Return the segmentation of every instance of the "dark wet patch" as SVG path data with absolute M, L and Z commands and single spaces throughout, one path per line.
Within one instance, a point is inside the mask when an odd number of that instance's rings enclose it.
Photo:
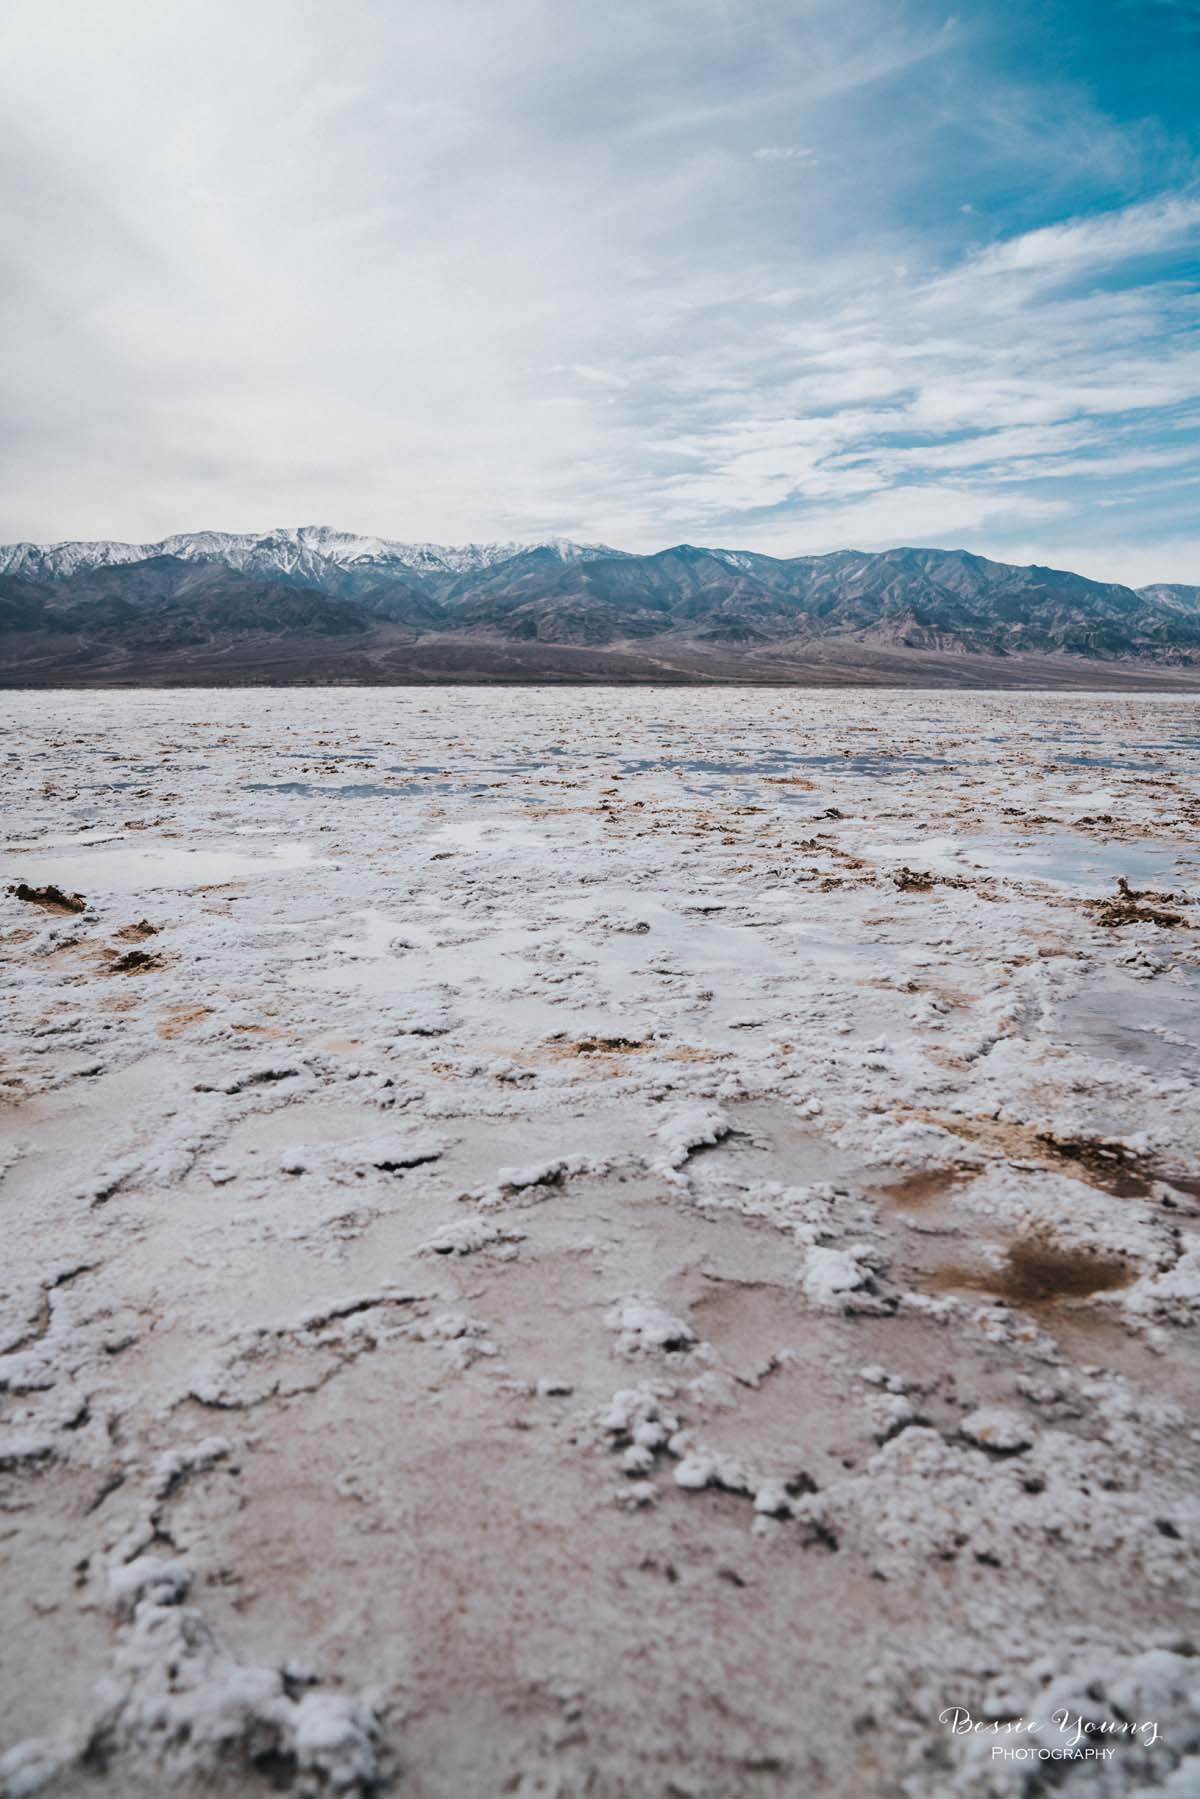
M 1117 895 L 1097 902 L 1090 902 L 1098 923 L 1115 929 L 1134 924 L 1149 923 L 1168 928 L 1186 926 L 1181 913 L 1165 910 L 1165 906 L 1178 899 L 1174 894 L 1149 890 L 1135 890 L 1130 887 L 1125 877 L 1119 877 Z
M 23 881 L 9 886 L 8 892 L 19 900 L 47 910 L 65 915 L 79 914 L 86 910 L 86 899 L 78 893 L 69 893 L 52 883 L 36 889 Z
M 934 1170 L 920 1170 L 910 1174 L 877 1190 L 877 1196 L 886 1202 L 902 1209 L 912 1209 L 925 1206 L 945 1197 L 965 1181 L 971 1179 L 977 1171 L 956 1166 L 950 1168 Z
M 1139 1271 L 1122 1257 L 1084 1248 L 1058 1244 L 1046 1237 L 1030 1236 L 1011 1243 L 1002 1262 L 995 1270 L 946 1265 L 934 1272 L 933 1284 L 938 1290 L 965 1289 L 987 1293 L 1017 1304 L 1039 1304 L 1061 1299 L 1085 1298 L 1096 1293 L 1130 1286 Z
M 1037 1144 L 1054 1159 L 1072 1164 L 1075 1171 L 1090 1184 L 1123 1198 L 1148 1196 L 1157 1177 L 1121 1144 L 1090 1138 L 1065 1138 L 1048 1133 L 1037 1133 Z
M 1089 1137 L 1069 1137 L 1023 1125 L 982 1118 L 970 1119 L 930 1112 L 917 1115 L 969 1141 L 982 1143 L 1012 1159 L 1028 1159 L 1122 1198 L 1152 1198 L 1157 1184 L 1167 1184 L 1189 1194 L 1200 1194 L 1200 1177 L 1192 1174 L 1177 1175 L 1160 1168 L 1119 1142 Z
M 896 887 L 902 891 L 912 891 L 921 892 L 930 891 L 938 885 L 962 889 L 968 888 L 973 884 L 963 877 L 911 869 L 903 865 L 892 877 Z
M 1098 1139 L 1057 1137 L 1051 1133 L 1039 1133 L 1038 1142 L 1054 1157 L 1072 1165 L 1073 1170 L 1090 1184 L 1121 1198 L 1153 1198 L 1155 1186 L 1165 1184 L 1191 1196 L 1200 1198 L 1200 1176 L 1161 1172 L 1136 1156 L 1123 1145 Z
M 157 954 L 139 949 L 133 949 L 115 956 L 107 965 L 106 972 L 110 974 L 141 974 L 160 970 L 166 966 L 164 958 Z
M 138 942 L 157 934 L 160 928 L 144 918 L 119 930 L 115 934 L 120 940 Z

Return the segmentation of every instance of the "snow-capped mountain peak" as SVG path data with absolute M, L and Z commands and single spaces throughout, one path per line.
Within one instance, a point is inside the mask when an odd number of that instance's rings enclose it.
M 324 525 L 296 527 L 280 527 L 261 533 L 194 532 L 173 534 L 154 544 L 72 540 L 50 545 L 19 543 L 0 547 L 0 574 L 19 575 L 31 580 L 60 580 L 86 570 L 143 561 L 166 555 L 189 561 L 218 561 L 249 573 L 283 576 L 291 580 L 320 577 L 338 569 L 378 567 L 385 570 L 448 573 L 473 573 L 532 550 L 548 550 L 565 562 L 619 554 L 601 545 L 581 545 L 565 538 L 474 543 L 456 546 L 404 542 L 346 532 Z

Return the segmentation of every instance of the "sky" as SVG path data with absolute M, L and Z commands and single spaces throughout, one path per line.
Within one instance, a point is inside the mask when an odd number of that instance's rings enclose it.
M 645 551 L 684 541 L 789 554 L 913 544 L 956 547 L 1135 584 L 1200 576 L 1200 0 L 968 0 L 953 10 L 921 0 L 126 0 L 5 0 L 0 28 L 0 541 L 103 537 L 146 542 L 174 531 L 324 524 L 406 540 L 453 542 L 560 535 Z

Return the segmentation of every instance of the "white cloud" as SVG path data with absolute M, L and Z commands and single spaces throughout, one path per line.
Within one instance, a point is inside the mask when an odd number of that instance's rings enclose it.
M 558 532 L 652 548 L 682 538 L 780 548 L 919 537 L 1083 543 L 1121 482 L 1166 520 L 1195 426 L 1174 427 L 1200 390 L 1195 283 L 1149 278 L 1145 259 L 1186 245 L 1200 226 L 1200 200 L 1190 188 L 1085 217 L 1074 202 L 1052 223 L 978 247 L 980 225 L 1003 217 L 987 196 L 1017 169 L 1119 164 L 1124 139 L 1074 115 L 1062 122 L 1062 157 L 1045 116 L 973 67 L 972 35 L 883 0 L 618 0 L 591 13 L 541 0 L 468 0 L 436 9 L 354 0 L 335 13 L 315 0 L 176 0 L 167 8 L 132 0 L 14 0 L 0 18 L 0 116 L 4 121 L 0 398 L 8 426 L 0 537 L 97 534 L 149 539 L 178 528 L 321 520 L 387 534 L 448 539 Z M 984 146 L 970 168 L 949 167 L 937 133 L 970 128 Z
M 1111 266 L 1154 253 L 1200 235 L 1200 196 L 1168 196 L 1088 218 L 1073 219 L 1038 229 L 988 247 L 973 258 L 966 272 L 970 278 L 989 278 L 1010 273 L 1043 275 L 1053 279 L 1067 279 L 1086 269 Z
M 1162 581 L 1200 587 L 1200 533 L 1160 539 L 1150 544 L 1115 540 L 1098 547 L 1094 541 L 1067 539 L 1048 558 L 1044 546 L 1035 539 L 1015 540 L 1004 545 L 1004 558 L 1023 564 L 1042 563 L 1067 568 L 1097 580 L 1116 582 L 1136 588 Z
M 1067 510 L 1064 502 L 1015 500 L 1013 496 L 940 484 L 893 488 L 835 507 L 822 507 L 788 521 L 784 529 L 766 527 L 758 533 L 757 547 L 775 554 L 821 553 L 840 548 L 877 550 L 900 545 L 958 547 L 963 536 L 1056 520 Z
M 756 160 L 770 162 L 792 161 L 803 162 L 815 160 L 816 151 L 810 147 L 791 145 L 769 145 L 757 147 L 752 153 Z

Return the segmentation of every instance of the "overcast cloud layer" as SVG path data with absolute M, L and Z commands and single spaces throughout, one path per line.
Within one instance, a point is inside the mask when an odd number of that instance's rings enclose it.
M 791 552 L 923 542 L 1063 565 L 1109 579 L 1200 581 L 1200 161 L 1195 102 L 1200 66 L 1198 0 L 992 0 L 948 11 L 914 0 L 280 0 L 10 0 L 0 19 L 0 146 L 3 192 L 0 394 L 5 425 L 0 540 L 97 536 L 147 540 L 178 530 L 314 523 L 442 542 L 561 534 L 643 550 L 688 541 Z

